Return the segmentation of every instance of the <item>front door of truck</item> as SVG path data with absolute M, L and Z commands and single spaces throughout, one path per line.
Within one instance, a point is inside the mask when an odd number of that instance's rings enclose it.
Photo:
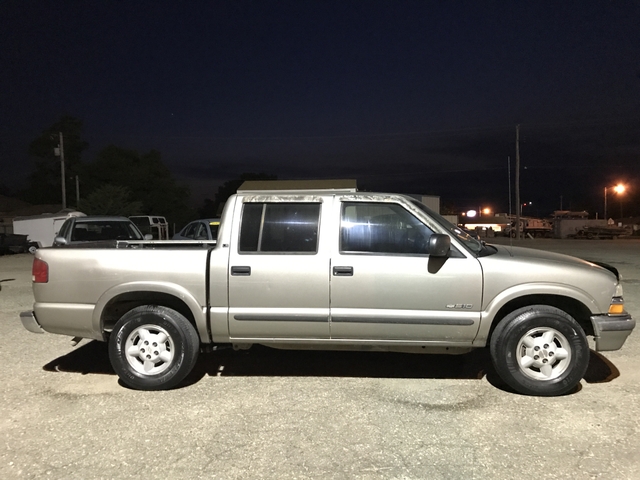
M 340 215 L 341 219 L 338 251 L 332 256 L 331 301 L 331 339 L 385 340 L 397 343 L 416 341 L 426 342 L 469 343 L 475 336 L 479 326 L 482 289 L 482 273 L 478 260 L 453 248 L 450 258 L 443 259 L 431 258 L 426 252 L 427 240 L 434 231 L 402 205 L 388 202 L 356 202 L 342 202 Z
M 280 197 L 267 201 L 253 201 L 247 197 L 233 220 L 241 224 L 232 237 L 229 270 L 229 332 L 232 340 L 253 339 L 329 339 L 329 250 L 319 242 L 319 230 L 324 208 L 319 198 L 312 201 L 288 201 Z

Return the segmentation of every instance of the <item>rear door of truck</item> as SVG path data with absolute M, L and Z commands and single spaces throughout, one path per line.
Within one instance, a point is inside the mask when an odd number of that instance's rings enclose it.
M 319 196 L 262 196 L 243 197 L 234 211 L 233 223 L 240 228 L 234 228 L 231 236 L 229 264 L 229 335 L 232 340 L 251 339 L 329 339 L 329 264 L 330 254 L 326 242 L 321 241 L 321 224 L 329 220 L 330 209 Z

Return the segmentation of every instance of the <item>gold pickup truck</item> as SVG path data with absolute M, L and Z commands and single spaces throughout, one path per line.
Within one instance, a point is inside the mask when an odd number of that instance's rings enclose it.
M 586 371 L 590 357 L 587 336 L 594 336 L 597 351 L 620 349 L 636 323 L 625 310 L 618 272 L 612 267 L 553 253 L 486 244 L 474 239 L 410 196 L 363 192 L 343 183 L 246 182 L 225 205 L 216 245 L 206 248 L 185 248 L 189 242 L 118 242 L 118 248 L 46 248 L 37 250 L 33 265 L 34 309 L 20 315 L 25 328 L 33 332 L 47 332 L 108 342 L 110 361 L 124 384 L 142 390 L 169 389 L 179 384 L 193 368 L 201 348 L 227 343 L 242 349 L 255 344 L 292 349 L 341 349 L 460 354 L 488 346 L 498 375 L 518 393 L 534 395 L 561 395 L 574 389 Z

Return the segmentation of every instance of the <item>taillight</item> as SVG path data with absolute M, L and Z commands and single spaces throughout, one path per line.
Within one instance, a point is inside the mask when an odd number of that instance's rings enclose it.
M 34 258 L 32 269 L 32 282 L 37 283 L 48 283 L 48 264 L 38 258 Z

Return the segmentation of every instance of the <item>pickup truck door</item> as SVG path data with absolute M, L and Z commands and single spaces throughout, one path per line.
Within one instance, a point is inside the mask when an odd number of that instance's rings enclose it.
M 482 270 L 476 258 L 453 247 L 450 257 L 445 259 L 430 258 L 426 251 L 426 241 L 434 231 L 402 205 L 395 203 L 346 201 L 334 208 L 340 208 L 340 225 L 339 242 L 332 257 L 331 288 L 331 339 L 340 339 L 406 342 L 415 341 L 451 344 L 453 342 L 470 343 L 476 335 L 479 326 L 482 294 Z
M 248 339 L 329 339 L 329 249 L 319 241 L 320 216 L 324 213 L 321 199 L 302 201 L 280 197 L 265 201 L 263 196 L 254 202 L 249 196 L 236 212 L 234 220 L 241 227 L 232 234 L 229 270 L 229 332 L 231 340 Z

